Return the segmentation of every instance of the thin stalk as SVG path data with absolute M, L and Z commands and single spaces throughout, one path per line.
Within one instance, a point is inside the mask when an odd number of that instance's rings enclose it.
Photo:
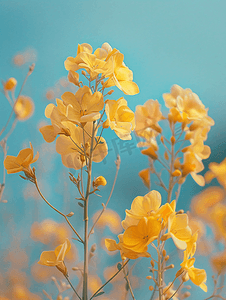
M 63 216 L 67 222 L 69 226 L 70 226 L 73 231 L 77 236 L 82 243 L 84 243 L 83 239 L 82 239 L 78 233 L 74 228 L 68 219 L 66 215 L 61 212 L 48 202 L 41 192 L 38 185 L 36 176 L 34 182 L 34 183 L 39 193 L 42 198 L 47 204 L 48 205 L 59 214 Z
M 67 275 L 65 275 L 65 277 L 70 285 L 72 289 L 80 300 L 82 300 L 82 299 L 78 294 L 76 290 L 72 284 L 69 279 L 69 276 Z
M 172 294 L 168 300 L 172 299 L 176 294 L 179 290 L 183 284 L 185 282 L 182 281 L 175 292 Z
M 100 291 L 104 288 L 103 287 L 107 285 L 112 279 L 116 277 L 118 273 L 120 273 L 130 260 L 129 258 L 121 268 L 120 270 L 119 270 L 106 282 L 94 293 L 90 299 L 90 300 L 94 298 L 99 292 Z
M 95 226 L 106 209 L 107 206 L 111 198 L 112 194 L 113 193 L 117 178 L 120 166 L 120 158 L 118 155 L 116 163 L 116 172 L 114 180 L 111 191 L 109 195 L 108 199 L 105 205 L 103 205 L 103 208 L 101 212 L 95 221 L 89 233 L 88 238 L 90 237 L 91 233 L 93 230 Z
M 90 191 L 91 183 L 92 162 L 93 140 L 94 142 L 94 121 L 93 123 L 93 127 L 91 143 L 88 170 L 87 188 L 86 191 L 86 199 L 84 203 L 84 220 L 85 224 L 84 229 L 84 267 L 83 286 L 83 295 L 82 299 L 84 300 L 88 300 L 88 255 L 89 257 L 88 248 L 88 203 Z
M 124 277 L 126 281 L 130 292 L 133 300 L 136 300 L 133 292 L 132 287 L 130 283 L 130 281 L 128 277 L 128 272 L 126 275 L 125 267 L 123 270 L 125 277 Z
M 174 186 L 173 181 L 173 177 L 172 175 L 174 167 L 174 143 L 171 143 L 171 156 L 170 169 L 170 173 L 169 186 L 168 190 L 167 203 L 170 203 L 172 195 L 173 188 Z M 171 126 L 173 127 L 170 126 L 172 133 L 172 137 L 175 137 L 174 129 L 174 125 Z
M 161 254 L 159 250 L 158 253 L 158 284 L 159 300 L 162 300 L 162 287 L 161 289 L 162 283 L 162 276 L 161 261 Z M 160 239 L 158 239 L 158 248 L 160 244 Z

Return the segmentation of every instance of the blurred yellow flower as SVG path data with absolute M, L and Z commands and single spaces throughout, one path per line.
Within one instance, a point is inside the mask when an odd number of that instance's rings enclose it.
M 56 266 L 58 270 L 62 272 L 66 277 L 67 273 L 67 269 L 64 263 L 64 260 L 65 256 L 69 251 L 71 247 L 70 241 L 67 238 L 66 241 L 62 244 L 57 247 L 54 251 L 45 251 L 41 253 L 39 264 L 49 266 Z
M 219 204 L 214 205 L 211 211 L 210 212 L 211 224 L 214 232 L 215 238 L 215 239 L 219 241 L 223 239 L 226 241 L 226 205 L 222 203 L 217 203 Z
M 103 127 L 106 128 L 110 126 L 111 129 L 115 131 L 116 134 L 120 139 L 125 140 L 131 140 L 131 131 L 134 129 L 135 125 L 134 113 L 129 108 L 127 105 L 127 101 L 123 98 L 119 98 L 116 102 L 116 100 L 107 100 L 106 103 L 105 109 L 107 117 L 107 120 L 104 122 Z
M 100 113 L 104 106 L 103 95 L 99 92 L 95 92 L 93 95 L 90 88 L 86 86 L 84 86 L 78 90 L 75 95 L 73 93 L 69 92 L 65 92 L 61 97 L 67 107 L 67 110 L 66 115 L 68 119 L 68 120 L 73 121 L 78 123 L 91 122 L 96 120 L 100 118 L 101 114 Z
M 25 174 L 31 175 L 33 174 L 30 164 L 31 164 L 37 161 L 39 156 L 39 155 L 38 151 L 34 158 L 33 155 L 33 148 L 31 142 L 30 145 L 31 148 L 27 148 L 20 151 L 17 157 L 8 155 L 4 161 L 4 166 L 7 171 L 8 174 L 16 173 L 21 171 L 25 172 Z
M 224 188 L 226 191 L 226 157 L 222 162 L 218 164 L 219 163 L 214 162 L 210 163 L 209 166 L 210 171 L 209 171 L 205 174 L 205 178 L 208 183 L 214 178 L 216 178 L 218 181 Z
M 27 120 L 29 118 L 33 115 L 34 109 L 34 104 L 31 98 L 27 96 L 20 96 L 17 100 L 14 107 L 14 110 L 18 120 L 23 121 Z
M 17 80 L 14 78 L 13 77 L 9 78 L 4 84 L 3 82 L 3 85 L 5 91 L 9 91 L 13 89 L 14 89 L 17 84 Z
M 108 226 L 111 231 L 116 234 L 117 234 L 122 231 L 121 223 L 121 219 L 119 215 L 116 211 L 110 209 L 106 209 L 102 215 L 101 216 L 96 225 L 97 228 L 103 228 L 106 226 Z M 101 210 L 99 210 L 94 214 L 93 219 L 94 223 L 96 219 L 97 219 L 101 212 Z
M 226 250 L 222 251 L 224 252 L 219 252 L 215 254 L 211 257 L 211 264 L 213 268 L 216 272 L 217 274 L 221 274 L 221 275 L 226 272 Z
M 193 198 L 191 204 L 191 208 L 193 213 L 197 215 L 199 217 L 207 221 L 207 222 L 211 222 L 211 213 L 212 209 L 215 205 L 223 200 L 225 196 L 225 192 L 222 188 L 218 187 L 208 187 L 208 188 L 204 190 Z

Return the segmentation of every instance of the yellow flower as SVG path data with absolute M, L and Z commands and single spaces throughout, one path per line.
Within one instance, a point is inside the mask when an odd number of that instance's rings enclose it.
M 185 152 L 184 157 L 184 162 L 181 166 L 182 170 L 182 177 L 185 178 L 189 173 L 195 181 L 195 182 L 201 186 L 203 186 L 205 185 L 205 181 L 203 176 L 198 174 L 197 173 L 201 172 L 204 168 L 201 158 L 199 156 L 192 152 Z
M 189 241 L 187 243 L 187 247 L 185 251 L 184 250 L 184 255 L 186 258 L 193 257 L 196 251 L 196 244 L 198 237 L 198 231 L 196 231 L 191 237 Z
M 92 54 L 93 49 L 92 48 L 89 44 L 83 43 L 85 44 L 78 45 L 77 56 L 74 58 L 69 56 L 65 62 L 65 66 L 66 70 L 71 71 L 76 71 L 82 68 L 84 68 L 90 75 L 90 77 L 91 81 L 95 79 L 101 73 L 103 73 L 106 64 L 105 60 L 108 54 L 105 48 L 99 48 Z
M 148 127 L 152 131 L 155 136 L 156 136 L 161 132 L 161 128 L 158 124 L 159 121 L 163 119 L 163 118 L 162 114 L 160 110 L 160 106 L 157 100 L 152 100 L 152 99 L 147 101 L 144 105 L 138 105 L 136 108 L 135 114 L 136 126 L 135 131 L 138 136 L 142 136 L 143 131 L 145 131 Z
M 13 77 L 9 78 L 5 83 L 3 83 L 4 90 L 7 91 L 13 90 L 17 84 L 17 80 L 14 78 Z
M 37 161 L 39 156 L 39 155 L 38 151 L 34 158 L 33 155 L 33 148 L 31 142 L 30 145 L 31 149 L 29 148 L 24 149 L 20 151 L 17 157 L 13 156 L 7 156 L 4 162 L 4 166 L 7 171 L 8 174 L 16 173 L 21 171 L 25 172 L 25 174 L 31 175 L 34 173 L 32 172 L 30 164 L 31 164 Z
M 171 204 L 166 203 L 166 204 L 160 207 L 161 203 L 161 195 L 158 191 L 152 190 L 154 191 L 151 191 L 143 197 L 141 196 L 136 197 L 133 201 L 130 210 L 126 210 L 126 218 L 122 223 L 123 228 L 126 229 L 131 226 L 133 225 L 137 225 L 140 220 L 144 217 L 153 217 L 157 219 L 163 218 L 166 222 L 170 214 L 172 214 L 175 210 L 175 201 L 172 201 Z
M 196 285 L 198 286 L 206 292 L 207 292 L 207 287 L 205 283 L 207 278 L 206 273 L 204 269 L 198 269 L 194 267 L 195 258 L 193 258 L 187 259 L 185 255 L 184 260 L 181 264 L 182 267 L 181 270 L 186 272 L 186 276 Z
M 64 263 L 64 260 L 65 256 L 69 251 L 71 247 L 70 241 L 67 238 L 66 241 L 62 244 L 57 247 L 54 251 L 45 251 L 41 253 L 39 264 L 49 266 L 56 266 L 60 272 L 61 271 L 66 277 L 67 273 L 67 269 Z
M 101 114 L 100 113 L 104 106 L 103 95 L 99 92 L 95 92 L 93 95 L 89 87 L 85 86 L 84 86 L 78 90 L 75 95 L 73 93 L 69 92 L 65 92 L 61 97 L 67 107 L 67 110 L 66 115 L 68 119 L 68 120 L 73 121 L 79 123 L 89 122 L 94 121 L 100 118 Z
M 130 95 L 134 95 L 138 93 L 139 93 L 139 89 L 137 85 L 133 80 L 133 72 L 125 65 L 123 61 L 124 57 L 125 56 L 116 49 L 113 49 L 108 55 L 106 59 L 107 62 L 105 68 L 106 69 L 105 74 L 106 77 L 110 78 L 104 83 L 103 88 L 107 88 L 112 86 L 116 86 L 126 94 Z
M 183 121 L 187 119 L 189 124 L 191 120 L 201 119 L 207 115 L 207 111 L 205 107 L 199 98 L 197 94 L 193 93 L 190 89 L 186 88 L 186 89 L 181 88 L 180 86 L 175 84 L 176 85 L 173 85 L 171 89 L 171 93 L 167 93 L 163 94 L 163 96 L 165 103 L 166 107 L 171 108 L 177 108 L 178 110 L 182 115 L 181 114 L 182 118 Z M 177 116 L 177 121 L 179 121 L 178 117 Z
M 87 123 L 84 127 L 84 138 L 83 135 L 83 129 L 77 126 L 70 122 L 68 122 L 68 129 L 71 133 L 70 137 L 61 135 L 57 138 L 56 145 L 56 151 L 61 155 L 63 164 L 69 168 L 73 168 L 77 170 L 81 168 L 81 167 L 85 165 L 85 155 L 89 160 L 90 156 L 90 150 L 91 142 L 92 128 L 93 124 L 91 122 Z M 105 139 L 102 137 L 94 137 L 92 157 L 92 161 L 97 162 L 101 162 L 106 156 L 108 152 L 108 148 Z
M 140 257 L 151 257 L 151 255 L 147 252 L 136 252 L 131 249 L 127 249 L 124 245 L 123 240 L 123 234 L 121 234 L 117 237 L 119 238 L 119 243 L 117 244 L 114 240 L 110 239 L 105 239 L 105 245 L 108 250 L 109 251 L 113 251 L 120 250 L 122 260 L 124 260 L 127 258 L 132 259 L 136 259 Z
M 26 120 L 32 116 L 34 111 L 34 104 L 31 98 L 27 96 L 20 96 L 16 102 L 15 107 L 14 105 L 14 110 L 18 120 L 22 121 Z
M 140 253 L 146 252 L 148 248 L 148 245 L 155 240 L 158 236 L 161 230 L 161 222 L 152 217 L 143 217 L 139 222 L 137 225 L 133 225 L 127 228 L 124 233 L 123 236 L 123 243 L 124 247 L 130 250 Z
M 68 136 L 70 136 L 70 132 L 68 128 L 68 120 L 66 116 L 66 106 L 64 105 L 62 100 L 58 99 L 56 99 L 57 105 L 51 104 L 47 105 L 46 109 L 45 110 L 45 115 L 46 117 L 51 119 L 51 121 L 52 125 L 42 126 L 39 130 L 42 134 L 45 141 L 49 143 L 54 141 L 56 137 L 58 134 L 62 134 Z
M 166 239 L 170 237 L 172 238 L 175 244 L 178 249 L 185 250 L 187 247 L 187 242 L 189 242 L 191 238 L 192 234 L 192 232 L 189 226 L 188 225 L 188 218 L 187 214 L 177 214 L 173 213 L 169 216 L 168 221 L 168 233 L 163 236 L 163 239 Z
M 80 86 L 79 79 L 79 74 L 73 71 L 69 71 L 68 76 L 68 78 L 69 82 L 70 82 L 76 85 L 76 86 Z
M 131 140 L 131 132 L 134 128 L 135 124 L 134 114 L 129 108 L 127 105 L 127 101 L 123 98 L 119 98 L 116 102 L 116 100 L 107 100 L 106 103 L 105 109 L 107 117 L 107 120 L 104 122 L 103 127 L 106 128 L 110 126 L 111 129 L 115 131 L 116 134 L 120 139 L 125 140 Z

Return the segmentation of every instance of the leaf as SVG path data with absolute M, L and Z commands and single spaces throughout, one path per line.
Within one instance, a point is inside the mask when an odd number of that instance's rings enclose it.
M 83 203 L 79 202 L 78 201 L 78 205 L 82 207 L 83 209 L 84 207 Z
M 105 293 L 104 291 L 97 293 L 93 298 L 97 297 Z

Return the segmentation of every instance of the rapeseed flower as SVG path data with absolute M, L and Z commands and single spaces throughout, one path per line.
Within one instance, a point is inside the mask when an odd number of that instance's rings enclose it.
M 58 270 L 62 272 L 66 277 L 67 273 L 67 269 L 64 263 L 64 260 L 65 256 L 69 251 L 71 247 L 70 241 L 67 238 L 66 241 L 62 244 L 57 247 L 56 248 L 54 251 L 45 251 L 41 253 L 40 259 L 38 263 L 42 265 L 51 266 L 56 266 Z
M 5 159 L 4 162 L 4 166 L 7 171 L 8 174 L 16 173 L 22 171 L 27 175 L 33 177 L 34 175 L 30 165 L 38 160 L 39 155 L 38 151 L 34 158 L 33 152 L 33 148 L 31 142 L 30 145 L 31 148 L 27 148 L 20 151 L 17 157 L 8 155 Z
M 117 100 L 107 100 L 106 102 L 105 111 L 107 116 L 107 120 L 104 122 L 103 127 L 105 128 L 109 127 L 113 130 L 114 130 L 116 134 L 120 139 L 125 140 L 131 140 L 131 131 L 134 129 L 135 125 L 134 113 L 129 108 L 127 105 L 127 101 L 123 98 L 121 98 L 116 101 Z

